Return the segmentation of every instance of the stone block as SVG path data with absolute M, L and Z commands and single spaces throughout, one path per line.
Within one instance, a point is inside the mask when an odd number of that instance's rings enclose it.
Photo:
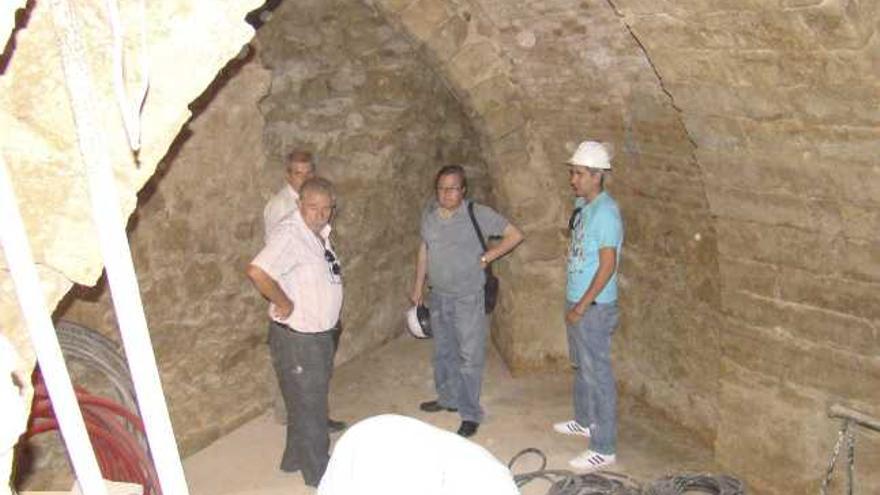
M 784 225 L 811 231 L 823 231 L 830 233 L 841 233 L 846 227 L 839 211 L 827 200 L 797 196 L 786 193 L 765 192 L 757 190 L 726 189 L 710 187 L 708 194 L 713 213 L 739 221 L 760 223 L 772 225 Z
M 717 439 L 715 443 L 716 459 L 725 471 L 749 480 L 751 491 L 771 495 L 785 495 L 814 492 L 818 487 L 836 438 L 837 424 L 824 415 L 827 404 L 825 397 L 816 397 L 801 389 L 749 371 L 744 366 L 729 364 L 727 373 L 721 381 Z
M 452 17 L 455 16 L 455 12 L 450 11 L 448 3 L 442 0 L 416 0 L 404 9 L 399 11 L 400 21 L 414 38 L 420 42 L 424 42 L 432 36 L 435 31 L 436 31 Z
M 686 259 L 690 262 L 696 262 L 702 258 L 691 256 L 690 252 L 698 247 L 704 235 L 708 241 L 710 234 L 707 212 L 688 208 L 681 208 L 672 201 L 665 201 L 640 196 L 618 195 L 624 219 L 625 241 L 628 246 L 633 246 L 647 252 L 652 252 L 659 256 Z M 700 240 L 694 239 L 699 234 Z
M 742 126 L 742 120 L 721 116 L 693 114 L 688 113 L 681 115 L 689 134 L 696 144 L 696 154 L 701 163 L 705 156 L 719 151 L 726 152 L 738 151 L 747 147 L 747 134 Z
M 828 164 L 829 169 L 833 171 L 828 178 L 838 192 L 839 196 L 854 204 L 868 206 L 876 202 L 876 198 L 880 198 L 880 165 L 848 163 L 844 166 L 839 160 Z M 872 150 L 866 148 L 864 155 L 866 159 Z
M 792 114 L 793 110 L 792 105 L 786 97 L 783 91 L 774 87 L 768 88 L 735 87 L 725 83 L 714 85 L 689 81 L 681 84 L 666 84 L 665 86 L 675 97 L 676 105 L 686 112 L 700 114 L 708 113 L 733 117 L 743 117 L 756 120 L 779 119 Z
M 718 246 L 720 254 L 730 257 L 748 257 L 760 262 L 787 266 L 826 275 L 836 275 L 863 281 L 877 280 L 880 273 L 880 248 L 874 243 L 847 236 L 834 235 L 781 225 L 769 225 L 753 222 L 745 222 L 721 217 L 717 223 L 719 242 Z
M 743 11 L 730 9 L 725 11 L 699 13 L 682 17 L 663 15 L 636 17 L 633 25 L 641 40 L 645 40 L 650 53 L 655 48 L 676 49 L 697 46 L 707 49 L 782 49 L 795 51 L 811 49 L 818 40 L 813 31 L 801 24 L 790 22 L 789 14 L 781 11 Z
M 796 339 L 802 339 L 822 347 L 834 348 L 867 357 L 875 355 L 880 347 L 880 333 L 873 324 L 862 318 L 800 304 L 790 303 L 782 300 L 761 296 L 743 291 L 724 291 L 725 311 L 730 315 L 751 325 L 766 328 L 777 328 Z
M 455 56 L 450 59 L 448 67 L 449 76 L 455 85 L 467 90 L 486 80 L 495 76 L 506 75 L 509 71 L 496 46 L 488 41 L 479 41 L 464 45 Z
M 725 294 L 730 291 L 745 291 L 772 298 L 778 297 L 779 287 L 780 270 L 776 265 L 758 262 L 740 257 L 730 257 L 719 255 L 719 265 L 724 292 L 722 294 L 722 302 L 726 307 Z
M 809 156 L 783 149 L 763 148 L 754 149 L 715 150 L 700 154 L 700 163 L 703 169 L 705 182 L 714 190 L 726 188 L 737 189 L 759 189 L 763 191 L 807 197 L 833 198 L 839 195 L 840 189 L 832 178 L 837 173 L 849 176 L 850 172 Z
M 726 257 L 749 258 L 762 263 L 793 266 L 813 271 L 829 272 L 834 269 L 828 262 L 828 252 L 831 240 L 827 236 L 815 232 L 783 225 L 770 225 L 754 222 L 748 222 L 721 217 L 717 223 L 719 253 Z
M 813 390 L 850 400 L 874 404 L 880 399 L 880 364 L 874 355 L 866 356 L 845 351 L 832 347 L 825 347 L 797 337 L 779 328 L 760 327 L 746 324 L 730 319 L 721 335 L 722 357 L 727 361 L 761 375 L 771 382 Z
M 492 141 L 490 151 L 494 156 L 521 156 L 529 154 L 528 147 L 527 129 L 521 128 L 506 135 L 499 139 Z
M 840 271 L 841 276 L 867 282 L 880 280 L 880 244 L 869 239 L 862 241 L 853 239 L 835 241 L 833 248 L 834 263 Z
M 386 11 L 392 13 L 398 13 L 413 4 L 417 0 L 374 0 L 373 3 L 379 6 Z
M 511 80 L 506 75 L 501 75 L 488 79 L 473 87 L 468 93 L 469 101 L 472 108 L 478 115 L 482 115 L 492 111 L 496 111 L 512 104 L 517 104 L 519 99 L 516 90 Z
M 843 223 L 843 231 L 846 236 L 857 239 L 868 241 L 877 239 L 877 233 L 880 228 L 880 209 L 874 204 L 859 205 L 841 201 L 838 205 Z
M 484 122 L 484 128 L 488 138 L 493 140 L 502 138 L 518 129 L 523 128 L 526 124 L 526 118 L 523 114 L 522 108 L 515 101 L 485 112 L 481 116 Z
M 656 201 L 666 204 L 671 204 L 680 209 L 708 210 L 708 203 L 702 177 L 699 171 L 692 168 L 695 161 L 688 155 L 663 155 L 634 153 L 632 157 L 633 163 L 627 164 L 615 169 L 608 186 L 614 195 L 640 198 L 644 201 Z
M 765 121 L 759 122 L 743 119 L 738 121 L 742 132 L 749 138 L 743 142 L 741 148 L 755 151 L 771 150 L 779 147 L 780 142 L 785 143 L 785 148 L 789 155 L 798 155 L 816 161 L 829 163 L 867 166 L 876 165 L 872 160 L 878 149 L 878 138 L 880 134 L 876 128 L 851 126 L 826 126 L 796 119 L 785 119 L 777 121 Z
M 448 18 L 425 42 L 425 46 L 436 59 L 441 62 L 446 62 L 452 58 L 461 48 L 468 36 L 468 21 L 464 19 L 460 16 L 456 15 Z
M 515 257 L 518 262 L 526 263 L 541 262 L 555 262 L 561 265 L 565 263 L 565 255 L 568 245 L 568 240 L 565 238 L 561 229 L 546 226 L 543 228 L 531 228 L 524 232 L 525 238 L 525 242 L 519 246 L 515 252 Z
M 794 13 L 805 26 L 812 31 L 825 49 L 861 49 L 867 41 L 877 30 L 877 23 L 876 6 L 870 6 L 838 0 L 834 0 L 821 3 L 813 8 L 805 8 L 797 9 Z
M 842 278 L 837 276 L 826 276 L 792 268 L 781 268 L 779 282 L 780 293 L 779 297 L 784 300 L 823 308 L 876 321 L 880 320 L 880 307 L 877 303 L 877 295 L 880 291 L 880 282 L 874 281 L 865 282 Z

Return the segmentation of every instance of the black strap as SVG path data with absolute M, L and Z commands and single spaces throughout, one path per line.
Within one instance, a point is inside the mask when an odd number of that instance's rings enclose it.
M 474 228 L 478 237 L 483 250 L 485 253 L 487 250 L 487 248 L 485 240 L 474 213 L 474 202 L 470 201 L 468 203 L 468 212 Z M 487 264 L 485 270 L 488 275 L 492 273 L 490 264 Z
M 569 229 L 569 231 L 573 231 L 578 217 L 581 213 L 582 208 L 580 207 L 579 207 L 574 209 L 569 219 L 568 225 Z
M 475 217 L 474 210 L 474 202 L 468 202 L 468 212 L 474 228 L 479 239 L 481 245 L 485 253 L 487 247 L 484 238 L 478 223 Z

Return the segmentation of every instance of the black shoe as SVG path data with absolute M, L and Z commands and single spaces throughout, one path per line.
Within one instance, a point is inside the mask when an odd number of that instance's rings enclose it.
M 423 402 L 418 406 L 422 411 L 429 412 L 438 412 L 444 410 L 450 412 L 457 412 L 457 408 L 451 408 L 442 406 L 437 400 L 430 400 L 432 401 Z
M 463 420 L 459 428 L 457 434 L 465 438 L 473 436 L 477 431 L 479 427 L 479 423 L 471 421 Z
M 328 418 L 327 427 L 328 425 L 328 430 L 332 433 L 338 432 L 343 430 L 347 428 L 347 423 L 343 421 L 339 421 Z

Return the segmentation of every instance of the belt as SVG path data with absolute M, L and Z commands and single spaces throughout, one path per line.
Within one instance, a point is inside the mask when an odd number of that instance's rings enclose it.
M 331 332 L 338 329 L 339 324 L 338 323 L 333 327 L 327 330 L 323 330 L 318 332 L 305 332 L 297 330 L 291 327 L 286 324 L 273 320 L 273 324 L 277 325 L 288 331 L 301 335 L 309 336 L 310 335 L 318 335 L 326 333 Z

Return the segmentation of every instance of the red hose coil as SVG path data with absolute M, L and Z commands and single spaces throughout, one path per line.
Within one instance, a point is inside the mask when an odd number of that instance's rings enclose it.
M 115 401 L 102 397 L 93 395 L 83 388 L 78 386 L 74 389 L 102 476 L 109 480 L 135 483 L 143 486 L 143 495 L 161 495 L 161 490 L 154 467 L 149 457 L 144 434 L 144 426 L 140 417 Z M 24 437 L 29 438 L 48 431 L 58 430 L 59 426 L 50 399 L 39 371 L 34 371 L 34 399 L 27 431 Z

